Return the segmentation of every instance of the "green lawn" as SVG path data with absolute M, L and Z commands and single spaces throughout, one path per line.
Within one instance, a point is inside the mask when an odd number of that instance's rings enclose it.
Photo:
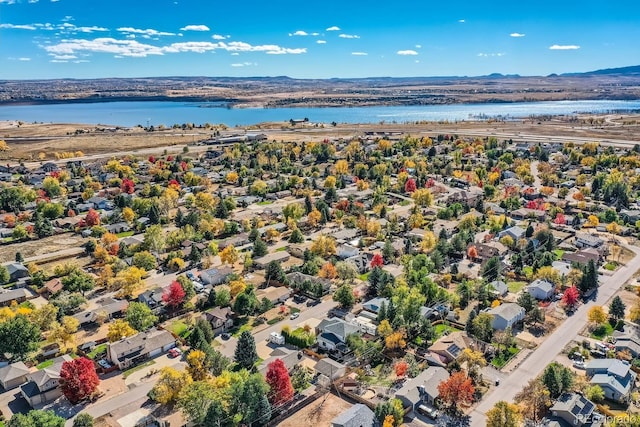
M 609 322 L 605 322 L 604 324 L 600 325 L 594 329 L 590 337 L 600 340 L 604 339 L 604 338 L 613 334 L 613 328 Z
M 527 285 L 527 282 L 521 281 L 514 281 L 512 282 L 508 282 L 507 285 L 509 292 L 513 293 L 517 293 L 521 291 L 523 287 Z
M 516 355 L 519 351 L 520 350 L 516 347 L 510 347 L 508 350 L 507 354 L 501 352 L 500 354 L 493 359 L 491 363 L 495 367 L 499 369 L 505 366 L 508 361 Z
M 234 337 L 238 337 L 245 331 L 251 331 L 253 324 L 254 323 L 247 318 L 243 318 L 245 319 L 240 319 L 244 322 L 238 327 L 236 328 L 232 334 Z
M 613 262 L 609 262 L 604 265 L 604 268 L 609 271 L 613 271 L 616 270 L 617 266 L 617 264 Z
M 533 269 L 531 266 L 527 266 L 523 268 L 523 274 L 528 278 L 533 277 Z
M 263 201 L 255 203 L 260 206 L 269 205 L 273 203 L 274 202 L 269 200 L 265 200 Z
M 153 360 L 148 360 L 146 362 L 124 371 L 123 375 L 125 379 L 126 378 L 130 375 L 137 371 L 141 370 L 146 367 L 153 365 L 156 362 Z
M 381 386 L 388 387 L 392 384 L 392 380 L 388 376 L 382 375 L 381 370 L 382 372 L 383 364 L 380 364 L 372 369 L 374 376 L 364 376 L 363 381 L 368 384 L 373 385 L 377 385 Z
M 44 361 L 37 365 L 37 369 L 39 370 L 44 369 L 53 365 L 53 359 L 48 360 Z
M 177 320 L 173 322 L 172 322 L 168 329 L 173 333 L 181 337 L 186 333 L 189 328 L 189 326 L 181 320 Z
M 411 204 L 411 201 L 407 200 L 404 200 L 400 201 L 399 205 L 402 206 L 407 206 Z
M 434 327 L 436 334 L 437 338 L 439 338 L 448 332 L 449 333 L 457 331 L 459 331 L 459 329 L 458 329 L 446 324 L 439 324 Z
M 273 325 L 279 322 L 285 318 L 283 316 L 279 316 L 277 317 L 276 317 L 267 321 L 268 326 L 269 325 Z
M 368 281 L 368 277 L 370 273 L 371 272 L 367 272 L 367 273 L 362 274 L 358 276 L 360 280 L 364 281 Z
M 93 360 L 98 356 L 104 353 L 106 353 L 107 349 L 107 344 L 105 343 L 95 347 L 92 351 L 87 354 L 87 357 Z
M 283 247 L 276 249 L 275 253 L 276 252 L 280 252 L 285 251 L 288 249 L 287 246 L 283 246 Z
M 565 251 L 560 249 L 556 249 L 553 251 L 556 256 L 556 260 L 561 260 L 563 255 Z
M 131 236 L 135 233 L 134 232 L 133 230 L 130 231 L 118 233 L 116 234 L 118 238 L 122 238 Z

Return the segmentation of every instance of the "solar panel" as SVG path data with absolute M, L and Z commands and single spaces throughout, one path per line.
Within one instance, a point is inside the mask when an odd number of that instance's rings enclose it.
M 583 414 L 587 414 L 592 412 L 595 407 L 595 406 L 592 402 L 588 401 L 587 401 L 582 409 L 581 413 Z
M 451 344 L 453 345 L 449 346 L 448 351 L 455 357 L 457 357 L 461 350 L 456 344 Z

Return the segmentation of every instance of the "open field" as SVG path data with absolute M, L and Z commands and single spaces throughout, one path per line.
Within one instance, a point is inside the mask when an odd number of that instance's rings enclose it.
M 640 115 L 585 115 L 571 118 L 561 116 L 545 120 L 541 119 L 510 121 L 464 121 L 452 123 L 442 122 L 357 124 L 340 124 L 335 127 L 327 124 L 312 124 L 292 126 L 288 123 L 263 123 L 248 127 L 227 129 L 228 133 L 243 133 L 248 131 L 265 133 L 269 140 L 288 141 L 335 139 L 362 136 L 365 132 L 388 133 L 405 133 L 415 135 L 455 134 L 465 136 L 475 136 L 483 138 L 494 136 L 499 140 L 506 139 L 530 142 L 575 142 L 602 141 L 606 144 L 619 145 L 632 145 L 640 142 Z M 34 161 L 39 159 L 39 154 L 44 152 L 44 159 L 49 160 L 55 159 L 55 153 L 80 151 L 85 155 L 100 155 L 106 157 L 110 154 L 136 153 L 136 151 L 154 148 L 180 152 L 185 145 L 192 145 L 211 137 L 214 128 L 194 128 L 183 131 L 170 129 L 147 132 L 141 128 L 119 129 L 113 132 L 105 132 L 103 128 L 87 124 L 18 124 L 14 122 L 1 122 L 0 127 L 0 137 L 9 144 L 9 151 L 0 152 L 0 160 L 13 160 Z M 206 147 L 189 147 L 189 151 L 205 151 Z
M 307 426 L 311 425 L 320 427 L 330 426 L 332 420 L 342 412 L 351 407 L 352 404 L 332 394 L 329 394 L 325 397 L 321 397 L 306 407 L 296 413 L 278 425 L 280 427 L 292 427 Z

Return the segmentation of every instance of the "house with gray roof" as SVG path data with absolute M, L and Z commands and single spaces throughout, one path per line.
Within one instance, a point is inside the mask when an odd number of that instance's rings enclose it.
M 597 236 L 585 233 L 576 233 L 575 239 L 575 243 L 576 247 L 581 248 L 599 248 L 604 244 L 604 240 Z
M 587 376 L 591 377 L 590 384 L 595 385 L 599 385 L 603 390 L 606 398 L 614 401 L 623 402 L 628 402 L 632 390 L 636 380 L 637 374 L 631 370 L 631 366 L 628 362 L 616 359 L 595 359 L 587 364 L 586 369 Z
M 348 335 L 359 332 L 359 328 L 355 325 L 353 325 L 339 318 L 333 318 L 331 319 L 324 319 L 317 325 L 317 342 L 319 347 L 325 350 L 335 350 L 339 344 L 344 344 Z
M 498 233 L 498 238 L 500 239 L 505 236 L 509 236 L 514 239 L 513 240 L 517 242 L 517 241 L 525 236 L 525 230 L 518 226 L 512 226 Z
M 221 284 L 225 282 L 226 278 L 233 273 L 233 269 L 226 267 L 219 268 L 211 268 L 200 273 L 200 277 L 201 281 L 205 284 L 210 284 L 216 286 Z
M 616 352 L 623 351 L 628 351 L 634 358 L 638 358 L 640 355 L 640 336 L 639 331 L 634 326 L 626 325 L 623 331 L 614 331 L 613 335 L 615 339 L 615 346 Z
M 401 400 L 405 408 L 409 407 L 414 409 L 421 404 L 425 403 L 433 405 L 439 396 L 438 385 L 442 382 L 447 380 L 450 375 L 446 369 L 439 367 L 429 367 L 417 376 L 405 382 L 401 389 L 396 392 L 395 397 Z
M 603 425 L 604 417 L 597 413 L 595 404 L 581 394 L 575 393 L 563 393 L 550 409 L 552 416 L 551 421 L 555 421 L 562 425 L 565 423 L 570 426 L 587 427 L 595 427 Z
M 13 282 L 17 281 L 21 279 L 30 277 L 28 269 L 21 263 L 13 262 L 5 265 L 9 273 L 10 279 L 9 277 L 9 282 Z
M 493 316 L 492 328 L 498 330 L 504 330 L 509 327 L 512 327 L 519 322 L 523 320 L 525 316 L 525 312 L 524 308 L 515 303 L 505 303 L 493 308 L 487 312 Z
M 345 375 L 346 371 L 346 367 L 345 365 L 330 358 L 326 357 L 317 361 L 313 368 L 316 373 L 325 377 L 333 381 Z
M 68 355 L 64 355 L 52 360 L 53 364 L 46 368 L 41 369 L 27 375 L 27 382 L 21 386 L 21 394 L 31 407 L 49 402 L 56 399 L 62 395 L 62 391 L 59 387 L 60 379 L 60 373 L 63 363 L 73 359 Z
M 136 365 L 147 359 L 155 357 L 163 353 L 176 346 L 176 339 L 170 332 L 163 330 L 152 329 L 145 332 L 141 332 L 135 335 L 108 344 L 107 351 L 107 357 L 110 362 L 116 365 L 122 370 Z
M 262 362 L 258 368 L 258 372 L 265 376 L 267 372 L 269 364 L 273 362 L 277 359 L 281 360 L 289 372 L 301 361 L 303 357 L 301 352 L 297 350 L 293 350 L 285 347 L 278 347 L 272 352 L 270 357 Z
M 0 384 L 5 391 L 15 388 L 26 382 L 27 376 L 30 372 L 29 368 L 21 361 L 1 367 L 0 370 Z
M 374 427 L 379 425 L 374 413 L 370 408 L 363 404 L 356 404 L 351 407 L 340 414 L 331 421 L 331 427 Z
M 25 288 L 19 288 L 15 289 L 7 290 L 0 288 L 0 306 L 7 306 L 11 305 L 14 301 L 19 304 L 34 296 L 30 291 Z
M 554 295 L 555 291 L 555 285 L 547 280 L 541 279 L 537 279 L 526 286 L 526 290 L 530 295 L 538 300 L 548 300 Z
M 503 281 L 499 280 L 494 280 L 496 281 L 493 281 L 488 284 L 489 290 L 494 296 L 503 297 L 507 295 L 509 291 L 508 288 L 507 284 Z
M 363 304 L 363 309 L 373 313 L 377 314 L 384 303 L 387 307 L 389 304 L 389 299 L 384 297 L 377 297 L 368 301 Z

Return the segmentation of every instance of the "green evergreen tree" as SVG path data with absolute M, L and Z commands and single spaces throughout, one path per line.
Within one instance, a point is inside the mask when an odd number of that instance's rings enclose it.
M 621 296 L 615 296 L 610 305 L 609 310 L 609 316 L 616 320 L 624 319 L 626 306 L 620 297 Z
M 258 258 L 264 256 L 268 253 L 268 248 L 266 244 L 262 239 L 258 237 L 254 242 L 253 246 L 252 257 L 253 259 Z
M 256 349 L 254 337 L 249 331 L 244 331 L 238 340 L 234 356 L 234 361 L 241 367 L 250 370 L 259 359 Z

